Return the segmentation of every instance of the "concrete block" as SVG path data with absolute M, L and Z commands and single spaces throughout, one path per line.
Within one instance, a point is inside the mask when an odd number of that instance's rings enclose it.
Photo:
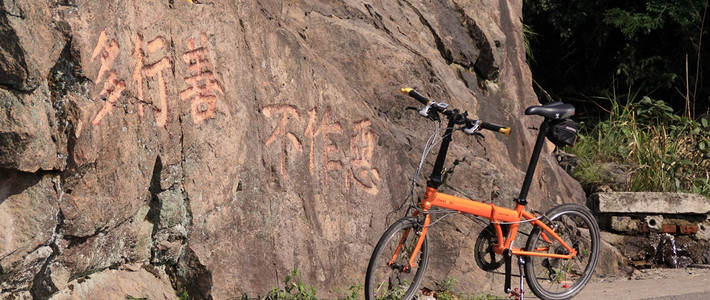
M 705 214 L 710 213 L 710 200 L 703 196 L 689 193 L 644 192 L 603 192 L 594 194 L 590 198 L 590 207 L 598 213 L 625 213 L 632 214 L 636 213 L 651 214 Z
M 699 240 L 710 240 L 710 217 L 708 217 L 705 221 L 699 224 L 698 225 L 698 230 L 695 235 Z
M 610 221 L 611 229 L 615 231 L 621 232 L 625 232 L 629 234 L 635 233 L 639 231 L 639 225 L 640 221 L 627 216 L 612 216 Z

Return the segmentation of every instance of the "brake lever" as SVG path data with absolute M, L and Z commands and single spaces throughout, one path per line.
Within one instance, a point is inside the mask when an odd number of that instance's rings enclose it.
M 432 102 L 431 102 L 428 104 L 420 110 L 418 111 L 421 116 L 427 117 L 431 118 L 430 114 L 431 112 L 431 108 Z
M 421 116 L 428 118 L 434 121 L 440 121 L 440 118 L 437 109 L 441 109 L 441 105 L 438 105 L 433 102 L 432 102 L 427 105 L 421 109 L 414 107 L 406 107 L 405 110 L 414 110 L 418 112 Z M 436 109 L 431 109 L 432 105 L 437 105 Z M 449 106 L 445 104 L 445 108 Z
M 480 120 L 476 120 L 476 121 L 470 124 L 470 127 L 464 127 L 463 130 L 466 134 L 470 135 L 474 135 L 478 134 L 478 135 L 482 136 L 478 131 L 481 121 Z
M 430 109 L 429 108 L 427 117 L 432 120 L 435 121 L 440 121 L 440 117 L 438 112 L 439 111 Z

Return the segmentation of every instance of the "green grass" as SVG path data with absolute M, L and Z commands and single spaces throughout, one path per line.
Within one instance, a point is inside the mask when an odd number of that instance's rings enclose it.
M 301 279 L 298 269 L 295 269 L 285 277 L 283 288 L 275 288 L 267 295 L 265 299 L 282 299 L 305 300 L 316 300 L 316 289 L 312 286 L 305 284 Z
M 284 278 L 284 286 L 272 289 L 269 293 L 264 296 L 251 297 L 244 293 L 240 299 L 256 299 L 273 300 L 278 299 L 301 300 L 311 300 L 320 299 L 316 297 L 316 289 L 302 281 L 298 269 L 294 269 Z M 455 292 L 455 284 L 459 281 L 451 277 L 447 277 L 436 284 L 436 291 L 432 291 L 436 300 L 483 300 L 498 299 L 501 298 L 484 293 L 474 294 Z M 363 285 L 353 285 L 346 290 L 337 289 L 329 292 L 336 294 L 337 299 L 342 300 L 353 300 L 364 299 L 363 289 Z M 407 291 L 403 289 L 392 295 L 389 295 L 382 299 L 400 299 Z
M 455 286 L 458 282 L 458 280 L 448 275 L 446 278 L 437 283 L 435 283 L 436 287 L 436 291 L 432 291 L 433 297 L 438 300 L 480 300 L 501 299 L 501 297 L 498 297 L 484 293 L 473 294 L 469 293 L 461 292 L 457 292 Z
M 608 184 L 602 174 L 602 164 L 612 162 L 626 166 L 630 175 L 625 183 L 615 189 L 625 191 L 674 191 L 691 192 L 710 196 L 710 125 L 705 119 L 698 122 L 676 114 L 664 102 L 645 97 L 637 101 L 630 101 L 624 104 L 614 97 L 605 99 L 611 102 L 611 109 L 609 117 L 592 128 L 583 128 L 576 146 L 569 151 L 578 156 L 579 164 L 574 173 L 575 178 L 586 188 L 596 185 Z

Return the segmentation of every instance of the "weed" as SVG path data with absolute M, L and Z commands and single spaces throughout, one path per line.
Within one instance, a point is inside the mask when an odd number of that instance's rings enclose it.
M 337 299 L 344 300 L 353 300 L 360 299 L 364 289 L 362 285 L 362 284 L 358 285 L 353 285 L 351 286 L 345 291 L 340 290 L 340 288 L 337 288 L 335 292 L 338 296 L 337 295 Z
M 404 279 L 406 280 L 402 280 L 401 284 L 399 285 L 395 288 L 391 290 L 389 294 L 377 298 L 377 300 L 394 300 L 403 298 L 409 286 L 408 280 Z
M 274 288 L 262 299 L 281 299 L 304 300 L 316 300 L 316 291 L 314 287 L 305 284 L 301 279 L 298 269 L 295 269 L 284 278 L 284 289 Z M 259 297 L 257 298 L 261 299 L 263 298 Z
M 178 300 L 189 300 L 191 299 L 187 291 L 182 291 L 184 292 L 180 295 L 179 296 Z
M 290 300 L 316 300 L 316 291 L 314 287 L 305 284 L 301 279 L 297 268 L 288 274 L 284 280 L 284 288 L 273 288 L 266 296 L 250 297 L 244 293 L 240 299 L 244 300 L 248 299 L 271 300 L 281 299 Z M 459 281 L 451 277 L 447 277 L 440 282 L 436 283 L 437 291 L 431 291 L 437 300 L 484 300 L 497 299 L 498 297 L 492 296 L 485 293 L 474 294 L 458 293 L 454 292 L 455 284 Z M 363 285 L 352 285 L 345 291 L 338 289 L 334 290 L 338 300 L 354 300 L 363 298 Z M 405 281 L 404 284 L 390 294 L 377 299 L 382 300 L 393 300 L 400 299 L 405 295 L 408 285 Z
M 454 292 L 454 286 L 459 281 L 450 276 L 448 276 L 436 284 L 437 288 L 436 299 L 439 300 L 454 300 L 459 298 Z
M 570 151 L 579 157 L 579 164 L 574 175 L 588 190 L 591 186 L 610 183 L 604 181 L 600 168 L 603 163 L 613 162 L 628 166 L 628 177 L 623 187 L 614 187 L 618 190 L 637 191 L 679 191 L 710 195 L 710 129 L 710 125 L 707 120 L 702 119 L 698 122 L 683 116 L 676 115 L 665 102 L 645 97 L 637 101 L 630 101 L 622 105 L 620 99 L 609 97 L 611 108 L 609 119 L 599 123 L 594 127 L 581 134 L 578 144 Z
M 438 290 L 432 291 L 430 296 L 438 300 L 487 300 L 500 298 L 485 293 L 473 294 L 459 292 L 455 292 L 455 286 L 458 280 L 448 275 L 446 278 L 435 284 Z

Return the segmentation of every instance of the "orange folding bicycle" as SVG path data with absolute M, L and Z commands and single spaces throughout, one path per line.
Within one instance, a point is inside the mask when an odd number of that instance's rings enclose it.
M 524 277 L 535 295 L 542 299 L 568 299 L 578 294 L 590 279 L 597 263 L 600 244 L 599 229 L 594 217 L 586 207 L 575 204 L 562 204 L 539 216 L 524 210 L 527 196 L 538 160 L 546 137 L 558 145 L 573 144 L 576 138 L 576 124 L 568 118 L 574 114 L 574 106 L 558 102 L 526 108 L 525 114 L 544 116 L 522 187 L 514 209 L 510 209 L 483 202 L 458 197 L 438 192 L 437 188 L 443 183 L 442 173 L 448 148 L 455 130 L 461 130 L 470 135 L 480 135 L 479 130 L 484 129 L 509 134 L 510 128 L 467 118 L 467 112 L 449 108 L 448 104 L 431 101 L 411 88 L 402 88 L 402 92 L 412 97 L 425 106 L 418 113 L 439 123 L 443 114 L 448 120 L 448 125 L 440 136 L 440 125 L 429 139 L 412 182 L 412 196 L 419 172 L 426 156 L 436 144 L 441 143 L 423 198 L 416 204 L 414 197 L 405 217 L 397 221 L 388 228 L 377 243 L 369 262 L 366 275 L 365 292 L 366 299 L 411 299 L 417 296 L 429 258 L 427 232 L 436 221 L 451 213 L 463 213 L 490 220 L 490 224 L 481 231 L 475 244 L 474 254 L 477 265 L 488 272 L 505 265 L 504 291 L 521 300 L 524 294 L 523 283 Z M 523 223 L 529 223 L 532 228 L 528 235 L 525 248 L 515 248 L 513 244 Z M 520 272 L 520 287 L 511 291 L 511 268 L 513 255 L 517 256 Z M 433 221 L 431 216 L 439 213 L 446 214 Z

